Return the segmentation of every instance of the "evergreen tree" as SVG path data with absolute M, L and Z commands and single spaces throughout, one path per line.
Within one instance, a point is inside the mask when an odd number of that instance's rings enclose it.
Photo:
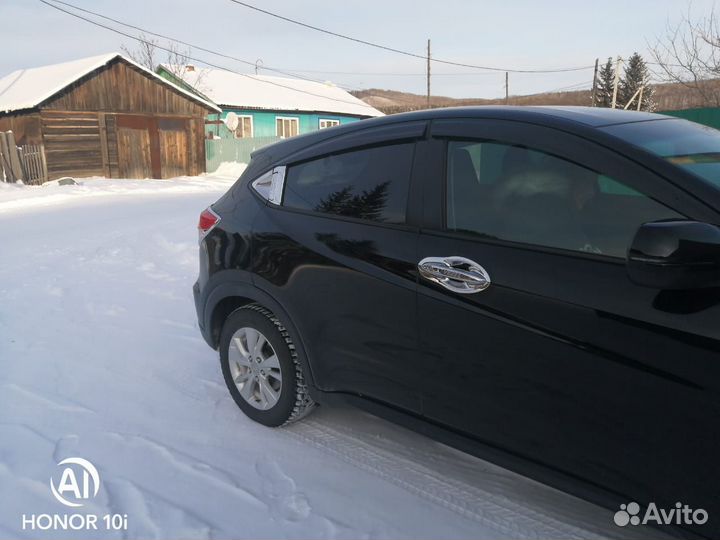
M 653 111 L 655 106 L 653 98 L 654 90 L 649 84 L 650 80 L 650 74 L 645 62 L 641 55 L 636 52 L 628 59 L 623 75 L 619 85 L 617 108 L 622 108 L 635 96 L 634 100 L 628 107 L 628 109 L 636 110 L 640 95 L 635 95 L 643 86 L 640 110 L 647 111 Z
M 611 107 L 612 101 L 615 71 L 612 59 L 609 57 L 606 64 L 600 69 L 598 77 L 595 102 L 594 106 L 601 107 Z

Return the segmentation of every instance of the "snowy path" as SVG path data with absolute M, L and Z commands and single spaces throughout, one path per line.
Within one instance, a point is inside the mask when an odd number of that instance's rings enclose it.
M 642 530 L 617 528 L 608 512 L 360 412 L 326 407 L 292 428 L 271 430 L 252 423 L 235 407 L 224 386 L 215 353 L 207 347 L 197 331 L 191 289 L 196 273 L 196 222 L 199 212 L 229 187 L 228 181 L 207 178 L 145 183 L 140 193 L 116 181 L 34 189 L 7 187 L 0 191 L 0 503 L 0 537 L 66 538 L 69 533 L 21 531 L 21 514 L 63 512 L 47 486 L 59 460 L 73 455 L 87 458 L 98 467 L 103 484 L 89 511 L 128 513 L 128 537 L 371 538 L 511 538 L 638 537 Z

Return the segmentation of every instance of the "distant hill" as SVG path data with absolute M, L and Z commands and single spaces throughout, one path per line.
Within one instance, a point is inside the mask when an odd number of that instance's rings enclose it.
M 720 79 L 703 82 L 703 92 L 690 88 L 678 83 L 670 83 L 654 85 L 655 93 L 656 110 L 661 111 L 701 107 L 720 107 Z M 374 107 L 388 114 L 424 109 L 427 107 L 426 96 L 390 90 L 369 89 L 350 92 Z M 590 90 L 581 90 L 533 94 L 521 96 L 509 96 L 508 105 L 575 105 L 586 106 L 591 104 Z M 431 108 L 457 106 L 486 105 L 505 105 L 505 99 L 455 98 L 440 96 L 431 96 Z M 707 96 L 713 94 L 712 98 Z

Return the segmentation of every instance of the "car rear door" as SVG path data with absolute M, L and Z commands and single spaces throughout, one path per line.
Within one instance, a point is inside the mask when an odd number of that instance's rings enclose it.
M 359 395 L 415 413 L 421 412 L 421 372 L 417 363 L 416 270 L 418 228 L 407 209 L 411 204 L 411 173 L 416 141 L 425 134 L 426 122 L 411 122 L 344 138 L 330 140 L 325 146 L 288 157 L 282 205 L 268 205 L 254 223 L 255 284 L 276 298 L 285 308 L 298 329 L 308 356 L 314 382 L 321 390 Z
M 715 459 L 720 453 L 718 438 L 711 433 L 718 417 L 720 296 L 717 291 L 671 292 L 639 287 L 627 279 L 623 255 L 635 227 L 646 221 L 687 216 L 698 220 L 717 219 L 706 207 L 647 170 L 601 146 L 571 134 L 541 126 L 493 120 L 446 120 L 433 122 L 432 137 L 421 151 L 430 157 L 424 170 L 425 213 L 420 237 L 418 263 L 427 260 L 418 287 L 419 341 L 426 372 L 424 411 L 426 417 L 548 470 L 565 473 L 555 478 L 581 478 L 618 499 L 630 495 L 643 504 L 652 501 L 672 507 L 678 501 L 699 507 L 718 506 Z

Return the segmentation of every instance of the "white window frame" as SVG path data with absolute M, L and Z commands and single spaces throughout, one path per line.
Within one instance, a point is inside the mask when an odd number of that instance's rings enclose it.
M 243 138 L 254 138 L 254 117 L 251 115 L 237 115 L 239 122 L 239 126 L 245 125 L 243 123 L 243 119 L 250 118 L 250 132 L 249 136 L 243 137 L 237 137 L 237 129 L 233 132 L 234 138 L 238 139 Z
M 319 125 L 319 129 L 324 129 L 340 125 L 340 120 L 334 119 L 325 118 L 321 118 L 320 117 L 318 127 Z M 325 123 L 325 125 L 322 124 Z
M 276 116 L 275 119 L 276 132 L 276 136 L 278 136 L 282 138 L 286 138 L 293 135 L 288 135 L 282 134 L 278 132 L 278 120 L 295 122 L 297 125 L 297 134 L 300 134 L 299 125 L 299 117 L 280 116 Z M 284 127 L 283 130 L 284 132 Z

